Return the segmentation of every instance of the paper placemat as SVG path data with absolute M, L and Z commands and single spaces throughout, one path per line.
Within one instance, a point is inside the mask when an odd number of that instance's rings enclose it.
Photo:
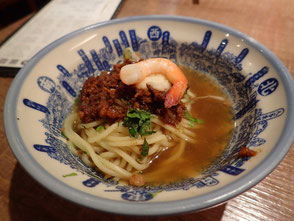
M 83 27 L 100 22 L 110 20 L 119 6 L 122 0 L 88 0 L 84 1 L 78 0 L 52 0 L 43 8 L 30 20 L 0 47 L 0 67 L 5 67 L 20 68 L 35 54 L 44 47 L 59 38 L 66 34 Z

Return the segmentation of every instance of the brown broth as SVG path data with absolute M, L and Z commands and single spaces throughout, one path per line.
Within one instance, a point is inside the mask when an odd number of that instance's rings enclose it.
M 222 153 L 227 146 L 231 139 L 234 126 L 233 113 L 231 103 L 226 94 L 216 82 L 205 74 L 189 69 L 182 67 L 182 69 L 186 76 L 189 82 L 190 89 L 198 97 L 210 95 L 219 96 L 225 98 L 226 102 L 209 98 L 196 100 L 194 104 L 192 104 L 191 116 L 195 117 L 204 121 L 195 131 L 196 144 L 192 144 L 186 143 L 185 149 L 181 157 L 177 160 L 169 164 L 165 164 L 165 161 L 169 159 L 174 153 L 177 150 L 172 147 L 162 152 L 152 163 L 149 168 L 144 171 L 144 173 L 147 183 L 152 184 L 165 184 L 178 181 L 197 176 L 211 165 Z

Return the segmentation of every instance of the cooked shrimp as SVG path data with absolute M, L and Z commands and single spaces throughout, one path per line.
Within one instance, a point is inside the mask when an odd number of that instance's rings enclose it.
M 168 81 L 172 83 L 172 87 L 169 90 L 166 96 L 164 105 L 167 108 L 177 105 L 180 101 L 186 90 L 188 86 L 188 82 L 185 76 L 178 66 L 170 60 L 162 58 L 151 58 L 140 62 L 132 64 L 127 65 L 123 67 L 120 72 L 120 78 L 122 82 L 128 85 L 137 84 L 143 81 L 147 77 L 151 75 L 158 74 L 164 75 Z

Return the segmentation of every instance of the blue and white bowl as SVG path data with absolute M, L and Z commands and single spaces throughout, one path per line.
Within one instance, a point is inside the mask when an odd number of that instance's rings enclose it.
M 221 203 L 247 190 L 268 175 L 278 164 L 290 148 L 294 134 L 294 86 L 292 78 L 278 58 L 262 45 L 253 39 L 237 31 L 219 24 L 191 18 L 171 16 L 145 16 L 119 19 L 97 24 L 78 30 L 63 37 L 52 43 L 35 55 L 17 75 L 10 88 L 6 99 L 4 112 L 5 128 L 9 143 L 16 157 L 22 165 L 33 177 L 50 190 L 67 199 L 82 205 L 107 212 L 131 215 L 163 215 L 181 213 L 199 210 Z M 166 186 L 136 187 L 121 185 L 112 180 L 107 180 L 100 174 L 85 165 L 68 151 L 65 141 L 61 134 L 62 122 L 70 111 L 85 79 L 111 67 L 122 60 L 123 50 L 130 46 L 135 52 L 139 52 L 142 58 L 157 57 L 166 57 L 178 63 L 211 75 L 228 91 L 233 100 L 236 123 L 235 131 L 231 142 L 220 159 L 199 177 L 192 178 L 183 182 Z M 258 151 L 257 156 L 244 158 L 237 157 L 242 145 Z

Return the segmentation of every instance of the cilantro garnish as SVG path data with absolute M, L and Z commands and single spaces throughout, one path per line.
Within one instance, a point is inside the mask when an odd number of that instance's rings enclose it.
M 68 139 L 64 132 L 63 128 L 61 131 L 61 135 L 65 138 Z
M 127 111 L 127 115 L 124 119 L 123 126 L 128 127 L 129 129 L 130 136 L 137 138 L 138 138 L 139 134 L 141 136 L 146 136 L 156 132 L 151 130 L 151 123 L 150 119 L 151 115 L 150 112 L 144 110 L 136 109 L 130 109 Z
M 141 155 L 145 157 L 148 156 L 149 148 L 149 144 L 147 142 L 146 138 L 144 138 L 144 141 L 141 152 Z
M 130 109 L 127 111 L 127 115 L 124 119 L 123 126 L 128 127 L 130 136 L 133 137 L 138 138 L 139 134 L 142 138 L 143 136 L 152 135 L 150 134 L 157 132 L 151 130 L 151 122 L 150 120 L 151 116 L 150 112 L 144 110 L 136 109 Z M 141 156 L 145 156 L 144 157 L 148 156 L 149 149 L 149 145 L 146 139 L 147 138 L 144 138 L 144 142 L 142 146 L 141 152 Z
M 194 123 L 197 122 L 195 123 L 200 124 L 204 123 L 204 121 L 197 118 L 192 117 L 188 112 L 186 112 L 186 116 L 190 123 L 190 126 L 193 127 L 194 127 Z
M 79 97 L 77 97 L 74 101 L 75 104 L 78 104 L 79 102 Z

